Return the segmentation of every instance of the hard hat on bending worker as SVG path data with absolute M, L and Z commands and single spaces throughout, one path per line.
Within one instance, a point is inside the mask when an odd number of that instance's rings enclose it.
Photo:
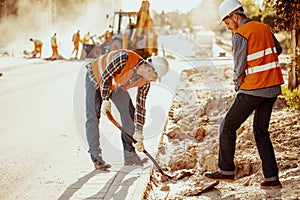
M 243 9 L 239 9 L 242 8 L 242 4 L 239 1 L 235 0 L 224 0 L 219 7 L 219 16 L 222 22 L 226 17 L 229 17 L 232 12 L 237 13 L 244 14 L 244 13 Z
M 151 56 L 153 57 L 149 57 L 146 61 L 146 63 L 153 67 L 158 76 L 158 78 L 160 78 L 166 74 L 168 72 L 169 68 L 169 64 L 166 58 L 159 56 Z

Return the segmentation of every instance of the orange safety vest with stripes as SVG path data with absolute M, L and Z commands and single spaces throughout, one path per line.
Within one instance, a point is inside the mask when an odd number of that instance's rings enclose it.
M 128 85 L 124 84 L 132 77 L 133 73 L 134 73 L 132 69 L 143 59 L 141 56 L 134 52 L 129 50 L 117 50 L 103 55 L 98 58 L 93 62 L 92 66 L 93 74 L 97 81 L 99 87 L 100 85 L 101 79 L 101 75 L 107 66 L 112 60 L 114 55 L 119 52 L 126 52 L 128 55 L 128 59 L 125 65 L 121 71 L 121 72 L 115 75 L 112 81 L 112 84 L 110 89 L 113 90 L 117 88 L 121 88 L 124 90 L 128 90 L 129 88 L 136 87 L 141 87 L 148 82 L 142 77 L 140 78 L 134 82 Z
M 274 86 L 279 85 L 284 83 L 282 74 L 280 66 L 278 64 L 278 55 L 276 51 L 275 44 L 269 26 L 253 21 L 249 21 L 241 26 L 236 32 L 242 36 L 247 39 L 247 64 L 245 72 L 246 75 L 243 83 L 241 84 L 240 89 L 247 90 L 252 90 Z

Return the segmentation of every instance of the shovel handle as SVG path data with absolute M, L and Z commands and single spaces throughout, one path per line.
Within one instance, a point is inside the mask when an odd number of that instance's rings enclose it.
M 112 114 L 108 111 L 106 111 L 106 115 L 109 120 L 118 128 L 120 128 L 120 124 L 113 118 Z
M 125 129 L 121 126 L 120 125 L 113 117 L 111 113 L 108 110 L 106 113 L 107 118 L 119 129 L 121 130 L 122 134 L 124 134 L 129 140 L 135 144 L 137 142 Z M 143 152 L 153 163 L 156 167 L 160 173 L 170 178 L 171 177 L 172 179 L 172 177 L 164 173 L 164 172 L 161 167 L 153 157 L 144 149 Z
M 136 143 L 138 142 L 123 128 L 113 117 L 112 114 L 108 111 L 106 111 L 106 115 L 109 120 L 119 129 L 122 131 L 122 135 L 123 133 L 126 137 L 128 139 L 135 144 Z

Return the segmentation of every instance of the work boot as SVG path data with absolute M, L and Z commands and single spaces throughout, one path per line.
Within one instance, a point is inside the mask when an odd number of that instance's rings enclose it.
M 98 160 L 91 155 L 92 160 L 94 164 L 95 170 L 102 170 L 106 171 L 109 169 L 107 168 L 111 168 L 111 165 L 106 163 L 105 162 L 104 160 L 100 159 Z
M 209 172 L 207 172 L 203 175 L 206 175 L 204 176 L 210 179 L 217 180 L 221 180 L 229 182 L 233 182 L 235 179 L 235 175 L 228 175 L 222 174 L 219 172 L 213 172 L 215 173 Z
M 132 155 L 134 156 L 126 157 L 124 159 L 124 165 L 132 165 L 143 166 L 143 164 L 147 163 L 148 159 L 148 158 L 141 159 L 137 154 Z
M 106 162 L 102 160 L 100 161 L 97 160 L 93 162 L 94 164 L 95 170 L 100 170 L 107 171 L 109 167 L 110 169 L 111 167 L 111 165 L 106 163 L 104 163 Z
M 272 181 L 263 181 L 261 184 L 261 188 L 266 189 L 282 188 L 281 182 L 279 180 L 276 180 Z

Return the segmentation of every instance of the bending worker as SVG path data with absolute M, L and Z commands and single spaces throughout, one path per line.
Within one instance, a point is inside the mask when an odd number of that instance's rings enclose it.
M 41 59 L 42 51 L 42 45 L 43 45 L 42 41 L 41 41 L 37 39 L 30 38 L 29 40 L 34 43 L 34 50 L 32 52 L 32 56 L 34 59 L 39 52 L 39 56 Z
M 155 81 L 167 73 L 169 66 L 168 62 L 164 57 L 156 56 L 151 57 L 145 60 L 139 55 L 132 51 L 122 49 L 107 53 L 101 56 L 86 66 L 87 70 L 86 81 L 86 133 L 89 146 L 89 153 L 96 169 L 106 169 L 112 167 L 108 164 L 106 164 L 102 157 L 102 153 L 99 140 L 99 131 L 100 109 L 102 114 L 106 115 L 106 111 L 111 111 L 111 101 L 114 103 L 120 114 L 122 126 L 130 133 L 137 142 L 134 147 L 132 143 L 122 134 L 122 139 L 124 154 L 124 165 L 140 165 L 144 164 L 145 160 L 141 160 L 136 153 L 135 148 L 141 152 L 144 150 L 143 139 L 143 127 L 145 120 L 145 103 L 150 86 L 150 82 Z M 129 94 L 127 90 L 133 87 L 137 87 L 136 107 L 134 107 Z
M 283 84 L 283 79 L 280 67 L 278 64 L 278 56 L 282 51 L 280 44 L 272 33 L 269 26 L 258 22 L 253 21 L 246 17 L 241 3 L 236 0 L 224 0 L 219 7 L 219 12 L 221 20 L 226 24 L 227 28 L 234 33 L 233 37 L 234 81 L 237 94 L 234 102 L 222 122 L 220 128 L 219 146 L 218 171 L 213 173 L 206 173 L 205 176 L 212 179 L 234 181 L 235 177 L 235 170 L 234 159 L 236 140 L 236 131 L 246 120 L 254 110 L 254 117 L 253 126 L 254 136 L 261 161 L 264 180 L 261 184 L 261 188 L 280 188 L 281 186 L 278 175 L 278 168 L 272 143 L 270 139 L 270 134 L 268 130 L 273 106 L 277 98 L 281 93 L 281 84 Z

